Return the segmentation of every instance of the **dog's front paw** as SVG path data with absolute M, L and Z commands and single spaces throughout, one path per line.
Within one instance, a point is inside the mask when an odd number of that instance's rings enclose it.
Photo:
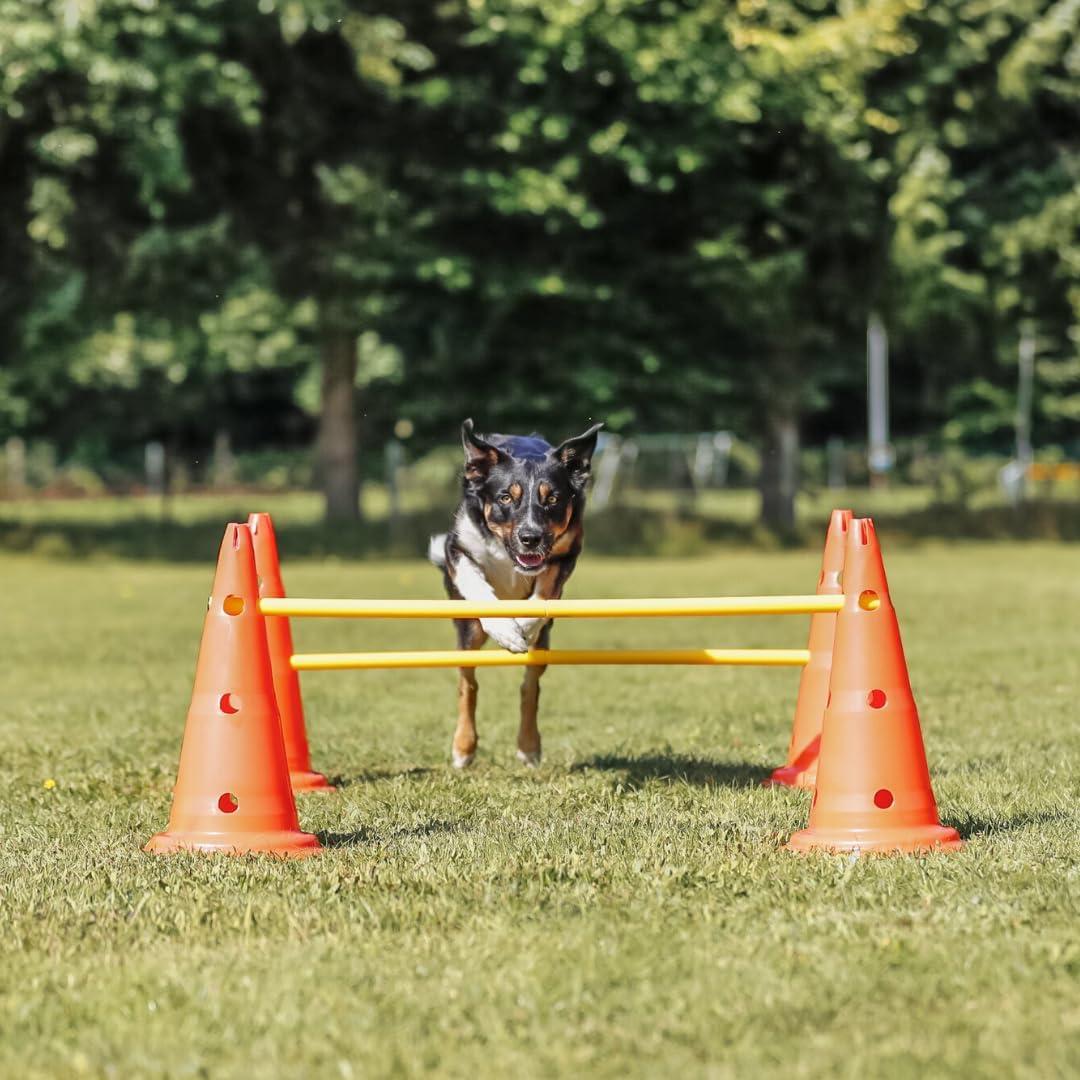
M 481 625 L 484 630 L 497 644 L 514 653 L 522 653 L 528 650 L 529 644 L 517 623 L 514 619 L 495 618 L 481 620 Z
M 520 618 L 514 620 L 516 623 L 522 635 L 530 647 L 535 644 L 548 620 L 542 617 L 537 618 Z

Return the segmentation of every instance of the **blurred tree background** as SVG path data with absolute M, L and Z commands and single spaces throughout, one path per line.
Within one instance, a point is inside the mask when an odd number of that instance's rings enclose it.
M 415 453 L 450 441 L 467 414 L 487 429 L 538 429 L 562 437 L 601 417 L 615 433 L 730 431 L 759 451 L 762 519 L 781 530 L 793 524 L 801 446 L 865 439 L 866 321 L 876 312 L 890 331 L 894 434 L 971 452 L 1012 452 L 1021 336 L 1034 341 L 1037 444 L 1063 455 L 1080 452 L 1080 6 L 1076 0 L 186 0 L 0 0 L 0 438 L 47 439 L 61 457 L 104 471 L 158 441 L 172 458 L 207 459 L 214 443 L 242 450 L 310 448 L 328 517 L 355 517 L 362 474 L 376 470 L 396 425 Z

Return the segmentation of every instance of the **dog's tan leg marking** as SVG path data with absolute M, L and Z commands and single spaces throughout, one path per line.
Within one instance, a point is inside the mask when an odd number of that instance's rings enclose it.
M 465 768 L 473 762 L 478 742 L 475 719 L 478 694 L 478 683 L 476 677 L 475 668 L 460 668 L 459 672 L 458 693 L 458 717 L 452 745 L 452 758 L 454 767 L 460 769 Z
M 473 763 L 477 747 L 476 713 L 478 694 L 478 685 L 475 668 L 465 667 L 459 669 L 458 692 L 458 711 L 457 722 L 452 744 L 452 761 L 455 768 L 464 769 Z M 478 620 L 455 620 L 455 627 L 457 631 L 459 648 L 480 649 L 488 638 Z
M 521 713 L 517 744 L 517 756 L 526 766 L 535 767 L 541 763 L 541 738 L 538 727 L 538 709 L 540 693 L 540 680 L 547 666 L 526 667 L 521 687 Z
M 526 667 L 521 687 L 521 711 L 517 755 L 520 761 L 530 767 L 537 767 L 541 761 L 541 738 L 538 727 L 538 714 L 540 691 L 540 680 L 546 670 L 546 666 Z M 558 566 L 549 566 L 537 577 L 532 595 L 537 598 L 556 599 L 561 595 L 562 573 Z M 549 648 L 552 625 L 551 620 L 527 620 L 531 624 L 539 623 L 539 625 L 522 626 L 522 630 L 539 649 Z

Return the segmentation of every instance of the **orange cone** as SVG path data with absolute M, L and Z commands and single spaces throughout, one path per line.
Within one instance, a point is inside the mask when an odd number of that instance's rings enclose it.
M 775 769 L 763 784 L 806 788 L 814 788 L 816 781 L 822 722 L 827 700 L 832 664 L 834 634 L 837 617 L 835 612 L 812 614 L 808 645 L 810 659 L 801 674 L 792 733 L 785 766 Z M 839 595 L 843 592 L 840 576 L 843 569 L 846 535 L 853 516 L 851 510 L 833 510 L 828 528 L 817 595 Z
M 265 620 L 258 610 L 258 590 L 251 532 L 247 526 L 233 523 L 226 528 L 204 627 L 168 829 L 152 838 L 144 849 L 158 854 L 192 850 L 224 853 L 271 852 L 288 857 L 314 854 L 321 846 L 314 835 L 301 832 L 290 784 L 266 641 Z
M 334 788 L 323 774 L 313 771 L 308 743 L 298 673 L 291 668 L 290 659 L 294 651 L 289 619 L 283 616 L 266 616 L 265 623 L 275 694 L 278 706 L 293 792 L 310 791 L 332 792 Z M 282 580 L 275 534 L 269 513 L 254 513 L 249 516 L 248 525 L 252 534 L 260 597 L 285 597 Z
M 887 852 L 961 848 L 962 842 L 956 830 L 941 825 L 930 781 L 919 721 L 911 690 L 895 612 L 892 606 L 876 534 L 871 519 L 854 519 L 848 531 L 843 574 L 846 602 L 837 619 L 831 686 L 823 724 L 817 784 L 807 828 L 793 836 L 787 847 L 798 852 L 822 849 L 864 852 Z

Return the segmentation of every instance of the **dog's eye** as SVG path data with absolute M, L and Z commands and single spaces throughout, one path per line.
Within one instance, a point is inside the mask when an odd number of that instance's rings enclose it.
M 552 494 L 547 497 L 545 501 L 545 505 L 550 506 L 554 506 L 558 504 L 559 500 L 558 495 Z
M 498 495 L 497 500 L 501 505 L 509 505 L 513 500 L 509 492 L 504 492 Z

